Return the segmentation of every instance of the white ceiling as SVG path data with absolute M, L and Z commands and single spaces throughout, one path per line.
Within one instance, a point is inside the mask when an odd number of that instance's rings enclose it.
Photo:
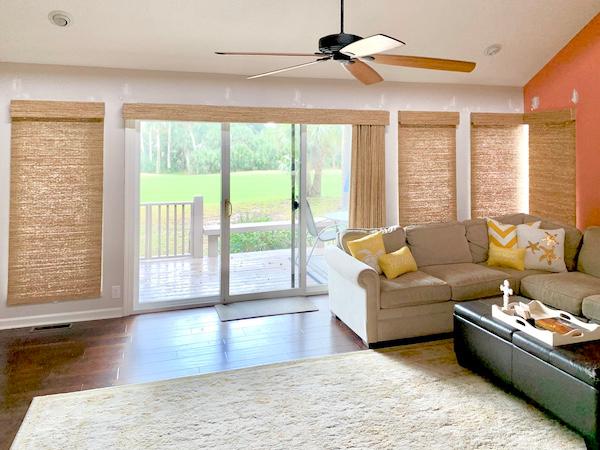
M 318 37 L 339 32 L 339 0 L 333 0 L 53 0 L 0 0 L 0 61 L 249 75 L 308 61 L 304 58 L 216 56 L 213 51 L 239 51 L 316 52 Z M 478 66 L 472 74 L 431 71 L 375 65 L 386 80 L 412 82 L 432 82 L 522 86 L 591 19 L 600 11 L 600 0 L 346 0 L 346 32 L 365 36 L 382 33 L 399 38 L 408 44 L 392 53 L 477 61 Z M 349 75 L 335 63 L 324 63 L 289 72 L 280 76 L 347 79 Z M 73 17 L 72 25 L 64 30 L 51 25 L 47 17 L 50 10 L 65 10 Z M 502 43 L 503 51 L 494 57 L 484 56 L 484 48 L 493 43 Z

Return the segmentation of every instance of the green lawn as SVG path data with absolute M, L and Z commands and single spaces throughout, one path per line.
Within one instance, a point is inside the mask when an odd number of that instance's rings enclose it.
M 198 175 L 166 174 L 141 174 L 141 175 L 140 198 L 141 203 L 152 202 L 169 202 L 192 201 L 193 197 L 199 195 L 203 195 L 205 204 L 214 204 L 220 201 L 220 174 Z M 250 172 L 236 172 L 231 174 L 231 194 L 232 200 L 239 204 L 248 203 L 266 202 L 276 200 L 288 199 L 290 195 L 290 172 L 278 171 L 252 171 Z M 323 174 L 322 197 L 340 197 L 342 193 L 342 175 L 341 170 L 326 170 Z

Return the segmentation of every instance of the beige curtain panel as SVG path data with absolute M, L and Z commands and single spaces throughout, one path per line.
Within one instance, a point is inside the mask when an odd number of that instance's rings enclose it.
M 401 111 L 399 115 L 399 153 L 398 158 L 399 180 L 399 221 L 401 225 L 451 221 L 457 219 L 456 192 L 456 127 L 459 122 L 459 114 L 455 112 L 415 112 Z
M 350 227 L 355 228 L 365 227 L 370 228 L 386 226 L 385 201 L 385 127 L 381 125 L 354 125 L 352 131 L 351 179 L 350 192 Z
M 525 122 L 529 124 L 529 208 L 531 214 L 549 218 L 561 223 L 574 226 L 576 222 L 576 139 L 575 110 L 559 110 L 555 111 L 528 113 L 524 115 Z
M 12 132 L 11 139 L 10 209 L 9 229 L 8 305 L 43 303 L 64 300 L 73 300 L 99 297 L 101 292 L 102 207 L 103 193 L 103 129 L 104 103 L 13 101 L 11 105 Z
M 527 197 L 526 184 L 527 148 L 526 129 L 523 123 L 523 114 L 472 113 L 471 121 L 471 217 L 476 218 L 524 212 L 526 206 L 522 200 Z

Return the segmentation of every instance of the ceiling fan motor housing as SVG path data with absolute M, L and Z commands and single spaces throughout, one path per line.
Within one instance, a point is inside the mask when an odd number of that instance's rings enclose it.
M 333 34 L 325 36 L 319 39 L 319 49 L 322 53 L 333 54 L 338 53 L 340 49 L 354 42 L 358 41 L 362 39 L 362 37 L 356 35 L 344 33 L 340 33 L 338 34 Z M 347 59 L 345 58 L 339 58 L 342 59 Z

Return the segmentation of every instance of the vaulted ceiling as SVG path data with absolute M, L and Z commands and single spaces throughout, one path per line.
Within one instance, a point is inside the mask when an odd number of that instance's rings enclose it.
M 339 0 L 171 0 L 0 0 L 0 61 L 249 75 L 311 60 L 310 58 L 244 57 L 227 57 L 215 55 L 215 50 L 236 51 L 316 52 L 318 37 L 339 32 Z M 408 44 L 392 53 L 476 61 L 478 67 L 470 74 L 432 71 L 377 65 L 377 69 L 386 80 L 393 81 L 522 86 L 591 19 L 600 12 L 600 0 L 346 0 L 346 32 L 365 36 L 382 33 L 401 39 Z M 335 63 L 307 67 L 278 76 L 349 79 L 348 74 Z M 62 9 L 72 16 L 72 25 L 62 29 L 49 23 L 48 12 Z M 484 55 L 484 48 L 497 43 L 502 45 L 502 52 L 492 57 Z

